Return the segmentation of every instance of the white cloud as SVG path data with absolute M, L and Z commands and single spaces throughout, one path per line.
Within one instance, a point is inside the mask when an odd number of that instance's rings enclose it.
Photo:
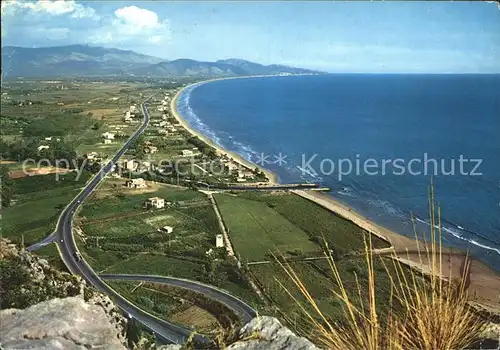
M 158 16 L 155 12 L 135 6 L 128 6 L 117 9 L 114 13 L 110 23 L 96 30 L 94 34 L 89 36 L 87 42 L 95 44 L 122 43 L 140 40 L 146 42 L 157 45 L 169 40 L 171 36 L 170 28 L 167 20 L 160 20 Z
M 145 9 L 139 8 L 135 6 L 129 6 L 118 9 L 114 13 L 116 18 L 115 21 L 116 24 L 128 25 L 141 28 L 151 28 L 158 27 L 162 26 L 162 23 L 158 22 L 158 17 L 156 13 L 152 11 Z
M 36 2 L 31 2 L 11 0 L 2 1 L 1 6 L 1 12 L 2 16 L 21 16 L 26 13 L 35 14 L 42 14 L 54 16 L 69 15 L 74 18 L 84 18 L 99 19 L 94 9 L 77 3 L 73 0 L 40 0 Z

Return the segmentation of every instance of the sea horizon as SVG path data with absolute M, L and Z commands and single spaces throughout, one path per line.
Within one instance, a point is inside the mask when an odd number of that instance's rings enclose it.
M 275 91 L 287 85 L 299 86 L 297 79 L 308 79 L 369 78 L 393 77 L 397 80 L 402 77 L 430 77 L 439 80 L 439 76 L 447 78 L 471 77 L 494 78 L 487 83 L 500 86 L 500 73 L 437 74 L 359 73 L 329 73 L 317 75 L 271 77 L 250 77 L 243 79 L 224 79 L 196 83 L 184 89 L 177 102 L 178 111 L 191 127 L 204 135 L 220 146 L 245 158 L 275 173 L 281 182 L 287 183 L 301 181 L 315 182 L 331 188 L 329 195 L 338 201 L 350 207 L 377 224 L 404 235 L 413 236 L 413 228 L 410 215 L 414 216 L 418 233 L 429 231 L 429 222 L 423 202 L 427 202 L 427 188 L 431 181 L 431 176 L 412 177 L 412 183 L 399 193 L 412 193 L 417 198 L 411 199 L 395 200 L 390 193 L 395 185 L 392 178 L 385 183 L 385 176 L 379 176 L 377 181 L 386 186 L 369 186 L 373 179 L 363 180 L 363 176 L 345 180 L 332 179 L 332 174 L 325 176 L 310 174 L 301 170 L 297 160 L 285 166 L 279 166 L 272 162 L 260 164 L 264 153 L 277 157 L 280 151 L 288 157 L 299 154 L 296 149 L 290 149 L 288 144 L 280 149 L 271 146 L 272 142 L 265 143 L 265 139 L 273 139 L 273 135 L 262 135 L 270 130 L 269 125 L 270 116 L 259 104 L 264 98 L 260 95 L 246 100 L 242 98 L 231 104 L 225 95 L 230 94 L 232 98 L 243 89 L 235 85 L 244 85 L 250 95 L 259 87 L 269 93 L 271 87 L 262 86 L 262 82 L 283 81 L 279 87 L 274 86 Z M 486 208 L 487 213 L 474 220 L 459 220 L 468 209 L 456 205 L 457 188 L 456 178 L 467 183 L 474 180 L 456 177 L 450 186 L 443 177 L 434 177 L 437 199 L 442 204 L 443 218 L 443 244 L 470 252 L 472 256 L 486 263 L 495 270 L 500 271 L 500 223 L 494 216 L 495 208 L 490 208 L 499 189 L 494 187 L 496 170 L 499 164 L 494 162 L 493 157 L 494 150 L 500 146 L 494 142 L 490 145 L 485 145 L 486 150 L 492 149 L 492 154 L 486 154 L 486 172 L 484 186 L 491 193 L 479 195 L 481 206 L 473 211 L 480 214 Z M 256 101 L 257 107 L 251 111 L 266 117 L 268 127 L 253 129 L 251 124 L 240 125 L 228 116 L 245 114 L 245 102 L 249 100 Z M 500 102 L 493 97 L 493 101 L 484 118 L 495 123 L 493 115 L 500 107 Z M 347 140 L 340 144 L 348 146 L 341 151 L 355 160 L 352 147 Z M 312 124 L 307 130 L 307 137 L 316 138 L 314 130 L 322 129 Z M 477 87 L 478 82 L 470 81 L 466 92 L 480 91 Z M 282 104 L 275 96 L 274 101 L 266 101 L 265 108 Z M 246 139 L 243 134 L 260 133 L 260 137 Z M 390 146 L 376 152 L 376 156 L 386 155 Z M 303 106 L 293 105 L 300 115 L 304 110 Z M 456 131 L 465 132 L 467 125 L 458 126 Z M 423 90 L 413 85 L 413 91 L 420 95 Z M 327 146 L 318 153 L 328 153 L 330 145 L 326 142 Z M 372 120 L 370 126 L 376 131 L 377 121 Z M 487 217 L 488 225 L 478 224 Z M 447 103 L 453 100 L 453 96 L 447 96 Z M 256 126 L 261 120 L 254 116 Z M 345 113 L 350 114 L 349 110 L 343 105 Z M 475 104 L 484 97 L 476 97 Z M 273 113 L 278 114 L 281 112 L 278 107 Z M 461 118 L 467 119 L 467 111 Z M 232 128 L 225 128 L 226 124 L 231 124 Z M 344 122 L 344 127 L 353 125 Z M 455 155 L 456 150 L 451 150 L 451 155 Z M 403 82 L 391 81 L 396 85 Z M 421 81 L 414 84 L 428 84 Z M 324 143 L 321 137 L 317 143 Z M 313 102 L 306 100 L 310 107 Z M 395 106 L 397 110 L 405 106 Z M 450 105 L 441 108 L 449 109 Z M 464 95 L 464 91 L 456 93 Z M 426 94 L 430 97 L 433 92 Z M 229 83 L 230 87 L 223 87 Z M 363 94 L 365 99 L 369 95 Z M 471 185 L 473 189 L 478 185 Z

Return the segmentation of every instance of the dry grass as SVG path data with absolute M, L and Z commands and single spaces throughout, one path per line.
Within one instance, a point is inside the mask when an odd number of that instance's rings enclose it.
M 292 299 L 298 304 L 313 333 L 309 336 L 319 345 L 328 349 L 351 350 L 367 349 L 372 350 L 404 350 L 408 349 L 423 350 L 446 350 L 466 348 L 479 338 L 485 327 L 485 322 L 473 311 L 468 303 L 467 287 L 469 263 L 463 265 L 461 278 L 453 280 L 450 272 L 446 275 L 443 270 L 443 256 L 441 238 L 441 223 L 440 208 L 435 205 L 433 185 L 429 190 L 429 207 L 431 226 L 430 238 L 419 241 L 415 229 L 415 238 L 419 247 L 419 256 L 421 265 L 428 265 L 429 275 L 419 270 L 409 268 L 396 259 L 395 253 L 390 262 L 382 260 L 391 283 L 390 309 L 381 315 L 377 307 L 377 296 L 375 292 L 376 278 L 371 238 L 365 239 L 365 260 L 368 273 L 367 285 L 361 285 L 356 276 L 357 291 L 349 291 L 345 288 L 334 260 L 331 254 L 324 253 L 329 263 L 332 276 L 339 288 L 331 293 L 343 303 L 344 322 L 340 323 L 333 322 L 323 312 L 291 266 L 283 259 L 276 258 L 278 262 L 306 300 L 305 303 L 298 300 L 291 291 L 278 281 Z

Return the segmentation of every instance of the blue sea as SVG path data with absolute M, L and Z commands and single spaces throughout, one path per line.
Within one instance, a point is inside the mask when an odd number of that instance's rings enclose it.
M 330 75 L 254 78 L 225 80 L 199 84 L 185 89 L 178 102 L 178 109 L 189 124 L 222 146 L 275 172 L 282 183 L 315 182 L 331 188 L 331 195 L 382 226 L 413 236 L 410 214 L 415 215 L 418 232 L 428 232 L 428 188 L 432 177 L 443 220 L 444 244 L 465 250 L 500 271 L 500 75 L 391 75 L 335 74 Z

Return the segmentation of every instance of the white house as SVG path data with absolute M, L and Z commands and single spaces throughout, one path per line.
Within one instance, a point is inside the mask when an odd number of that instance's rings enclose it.
M 238 178 L 245 179 L 253 179 L 254 177 L 254 173 L 246 169 L 242 170 L 238 170 L 237 174 Z
M 123 120 L 126 122 L 130 122 L 132 121 L 132 117 L 129 111 L 127 111 L 125 115 Z
M 106 132 L 102 134 L 104 144 L 110 144 L 114 140 L 115 134 L 108 132 Z
M 193 156 L 194 154 L 192 150 L 184 149 L 181 152 L 182 156 Z
M 152 197 L 148 199 L 144 204 L 146 208 L 154 208 L 159 209 L 164 208 L 165 204 L 165 202 L 163 198 L 157 197 Z
M 224 239 L 222 234 L 217 234 L 216 237 L 216 247 L 219 248 L 226 246 L 224 244 Z
M 103 139 L 114 140 L 115 136 L 115 134 L 108 132 L 106 132 L 102 134 L 102 137 L 105 138 Z
M 90 152 L 85 155 L 87 160 L 96 160 L 94 159 L 98 158 L 99 154 L 96 152 Z
M 46 149 L 49 149 L 49 146 L 47 145 L 40 145 L 42 146 L 38 146 L 37 151 L 39 152 Z
M 233 171 L 238 169 L 238 165 L 235 163 L 231 161 L 227 161 L 229 162 L 224 163 L 225 167 L 227 167 L 229 171 Z
M 134 160 L 126 160 L 125 162 L 124 160 L 123 167 L 127 170 L 135 170 L 138 166 L 137 162 L 134 162 Z
M 137 179 L 133 179 L 126 181 L 126 186 L 130 188 L 143 188 L 147 187 L 144 179 L 142 178 L 135 178 Z
M 161 232 L 165 232 L 163 233 L 171 234 L 173 231 L 173 227 L 171 226 L 164 226 L 160 229 L 158 230 Z
M 147 153 L 153 154 L 158 152 L 158 147 L 149 145 L 144 148 L 144 152 Z

